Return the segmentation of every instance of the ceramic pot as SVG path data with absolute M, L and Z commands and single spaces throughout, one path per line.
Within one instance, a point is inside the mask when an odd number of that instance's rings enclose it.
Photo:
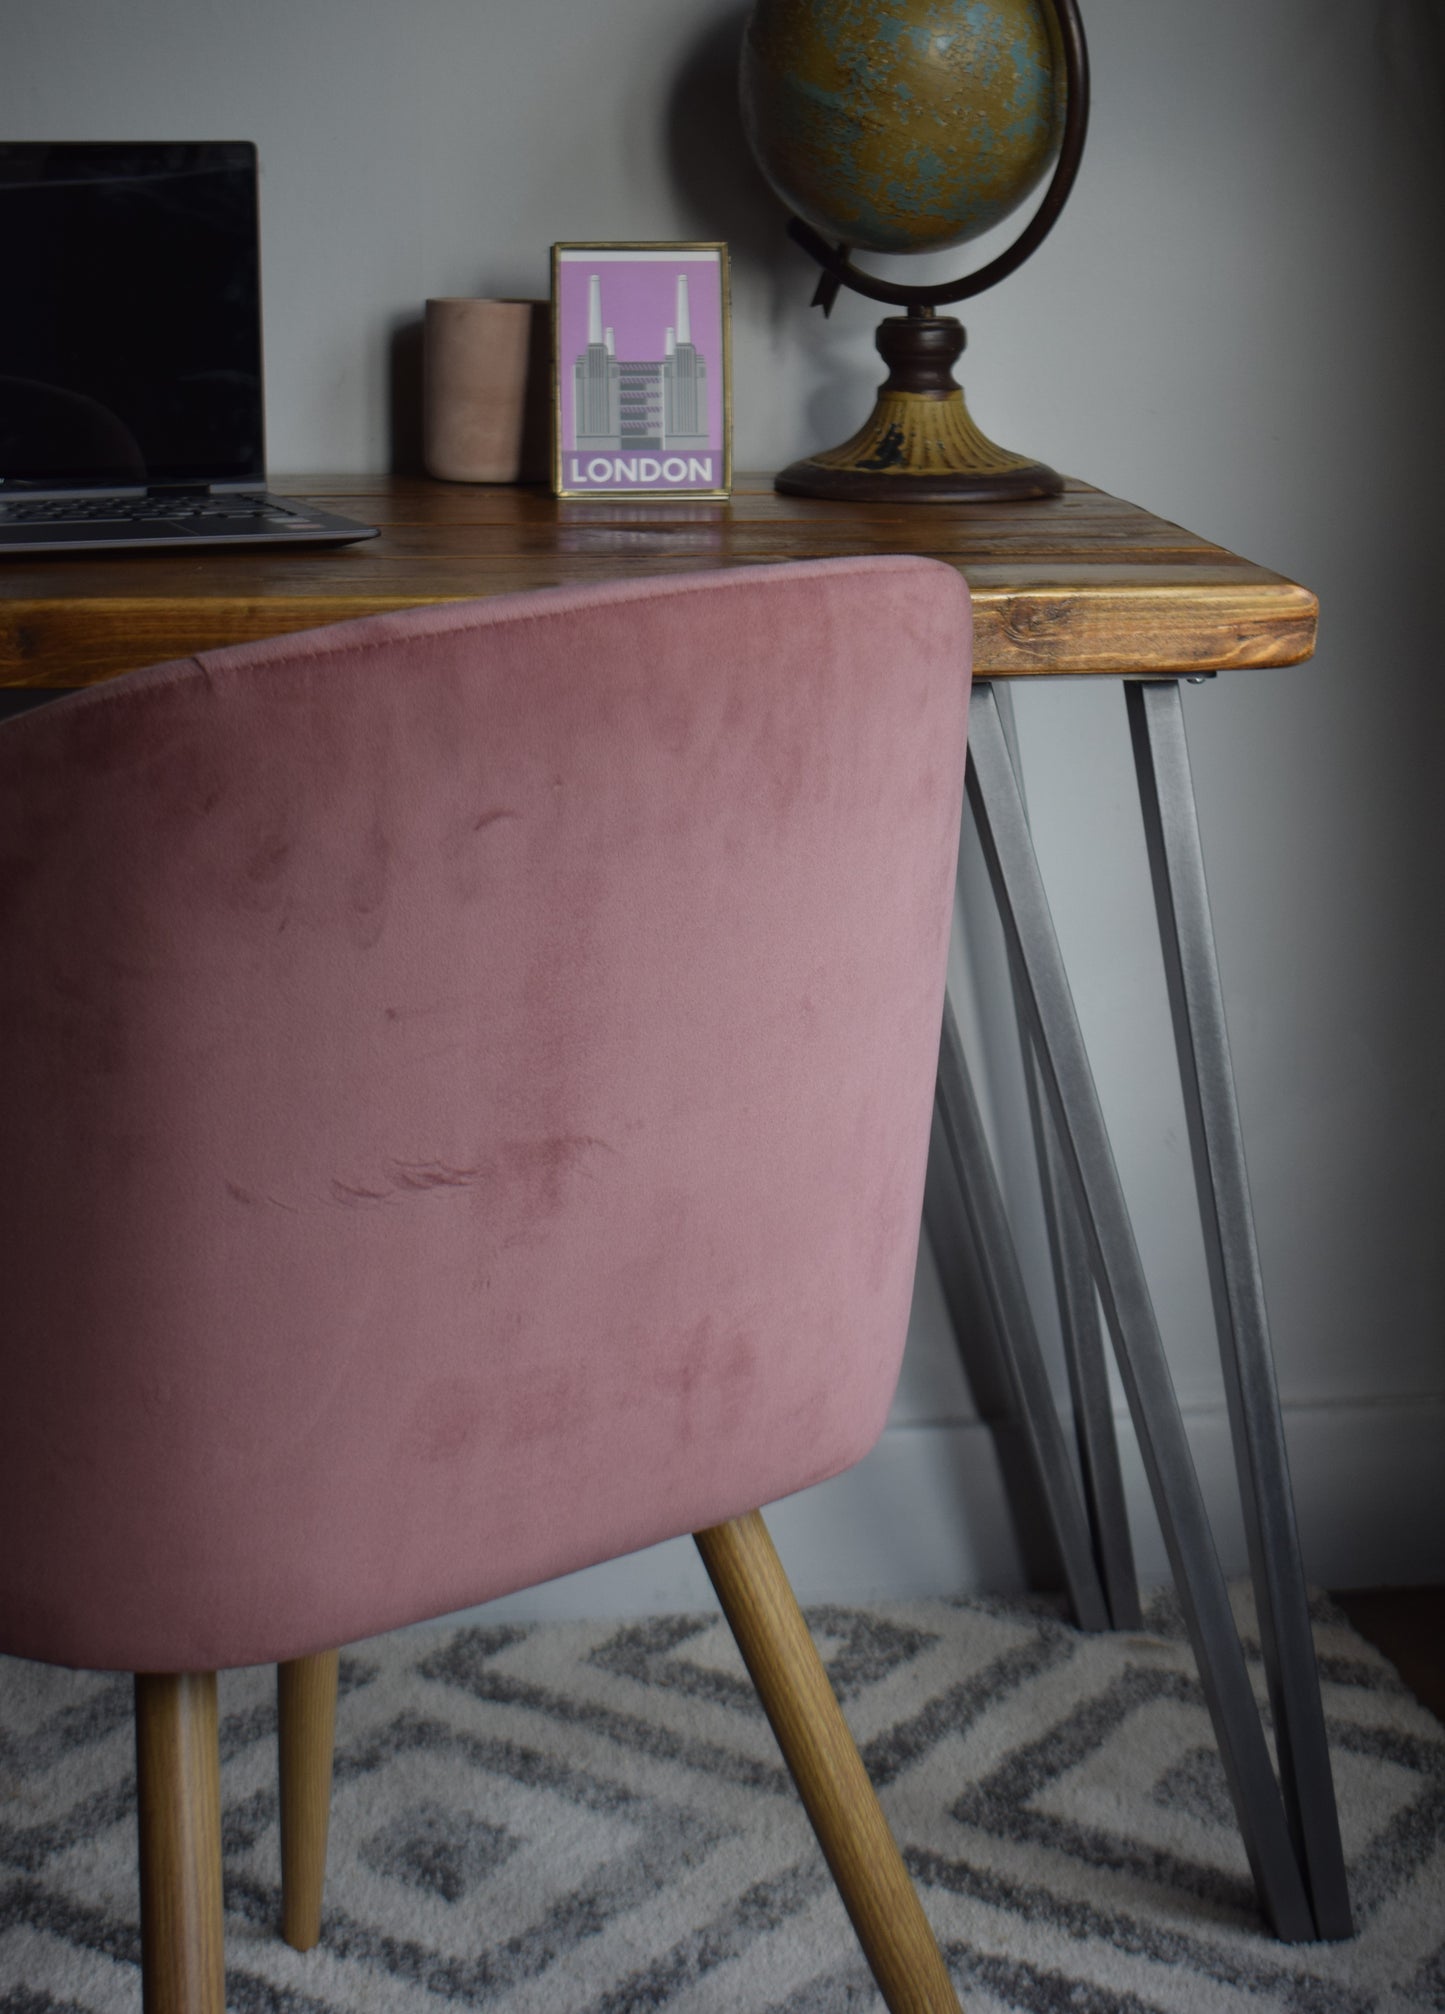
M 543 301 L 445 298 L 426 301 L 424 349 L 424 459 L 428 474 L 444 480 L 485 483 L 545 480 L 548 454 L 549 303 Z

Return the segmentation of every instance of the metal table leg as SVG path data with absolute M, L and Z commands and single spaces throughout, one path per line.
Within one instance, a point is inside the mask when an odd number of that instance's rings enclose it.
M 1073 1423 L 1094 1554 L 1112 1629 L 1136 1629 L 1142 1618 L 1097 1298 L 1085 1241 L 1075 1218 L 1058 1141 L 1046 1109 L 1038 1061 L 1020 1000 L 1018 972 L 1011 963 L 1010 971 L 1025 1067 L 1025 1082 L 1068 1379 Z M 1027 798 L 1020 766 L 1011 690 L 995 686 L 991 689 L 1027 818 Z
M 1020 1562 L 1029 1585 L 1054 1589 L 1067 1586 L 1062 1549 L 1050 1523 L 1038 1465 L 1017 1410 L 1017 1382 L 1008 1371 L 1008 1353 L 976 1253 L 970 1215 L 936 1102 L 929 1144 L 923 1211 L 924 1226 L 955 1345 L 978 1419 L 988 1430 Z
M 945 1185 L 935 1179 L 929 1190 L 930 1234 L 937 1246 L 963 1257 L 970 1275 L 971 1296 L 985 1325 L 1003 1383 L 1008 1417 L 1021 1434 L 1079 1628 L 1090 1632 L 1109 1628 L 1109 1613 L 1096 1565 L 1089 1523 L 1055 1404 L 951 1005 L 945 1002 L 935 1106 L 935 1131 L 954 1178 L 946 1189 L 958 1217 L 947 1224 L 940 1215 Z
M 1275 1932 L 1286 1941 L 1308 1941 L 1317 1935 L 1306 1889 L 1230 1609 L 1227 1592 L 1111 1150 L 993 694 L 986 684 L 975 688 L 970 723 L 969 789 L 1048 1099 L 1119 1366 L 1256 1887 Z
M 1137 1630 L 1142 1618 L 1096 1294 L 1086 1241 L 1075 1215 L 1062 1153 L 1042 1101 L 1041 1068 L 1028 1042 L 1030 1107 L 1039 1155 L 1045 1213 L 1086 1503 L 1096 1559 L 1112 1630 Z
M 1172 680 L 1128 685 L 1126 696 L 1225 1380 L 1225 1387 L 1285 1799 L 1309 1884 L 1318 1931 L 1322 1938 L 1348 1938 L 1352 1923 L 1316 1662 L 1241 1134 L 1178 683 Z

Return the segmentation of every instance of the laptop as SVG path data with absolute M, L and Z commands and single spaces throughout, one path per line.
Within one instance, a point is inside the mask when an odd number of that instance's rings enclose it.
M 377 535 L 375 529 L 266 491 L 256 148 L 249 143 L 0 143 L 0 252 L 7 276 L 0 320 L 0 553 L 352 541 Z

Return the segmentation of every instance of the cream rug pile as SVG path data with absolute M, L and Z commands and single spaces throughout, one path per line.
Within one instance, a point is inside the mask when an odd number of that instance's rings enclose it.
M 881 2005 L 721 1619 L 697 1615 L 621 1623 L 426 1629 L 355 1647 L 343 1660 L 327 1913 L 321 1947 L 302 1957 L 280 1942 L 272 1676 L 260 1669 L 221 1680 L 228 2001 L 233 2014 L 431 2014 L 472 2007 L 514 2014 L 785 2014 L 857 2014 Z M 1045 1603 L 979 1599 L 810 1611 L 811 1622 L 970 2014 L 1412 2014 L 1445 2008 L 1445 1732 L 1402 1688 L 1389 1666 L 1322 1603 L 1316 1625 L 1358 1936 L 1348 1945 L 1282 1947 L 1261 1927 L 1191 1660 L 1170 1599 L 1156 1599 L 1139 1635 L 1081 1637 Z M 130 1682 L 0 1660 L 0 2014 L 118 2014 L 140 2008 Z

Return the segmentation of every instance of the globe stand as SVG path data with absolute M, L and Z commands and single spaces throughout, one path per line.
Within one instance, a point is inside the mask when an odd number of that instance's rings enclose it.
M 965 502 L 1030 499 L 1060 494 L 1063 479 L 1049 467 L 992 443 L 975 425 L 951 370 L 966 344 L 965 330 L 954 317 L 936 315 L 930 306 L 917 305 L 904 316 L 885 318 L 878 326 L 875 343 L 890 371 L 865 426 L 840 445 L 794 462 L 775 477 L 775 488 L 782 493 L 864 501 Z
M 966 502 L 1050 497 L 1061 493 L 1063 481 L 1051 468 L 992 443 L 974 425 L 950 368 L 965 347 L 961 323 L 936 311 L 980 293 L 1011 274 L 1037 249 L 1052 228 L 1075 182 L 1087 131 L 1089 98 L 1088 56 L 1077 0 L 1052 0 L 1051 10 L 1064 68 L 1064 124 L 1052 177 L 1037 210 L 1013 243 L 973 273 L 947 284 L 911 285 L 869 273 L 852 262 L 849 243 L 831 242 L 801 214 L 790 217 L 787 232 L 823 269 L 814 301 L 827 315 L 841 286 L 908 313 L 881 321 L 875 342 L 890 370 L 869 420 L 843 444 L 794 462 L 774 479 L 782 493 L 863 501 Z M 744 45 L 742 88 L 744 122 L 760 164 L 786 203 L 793 200 L 771 173 L 754 103 L 760 75 L 750 55 L 752 27 Z M 803 1 L 770 0 L 787 27 Z M 766 1 L 757 0 L 754 20 Z M 876 251 L 900 247 L 874 244 Z

